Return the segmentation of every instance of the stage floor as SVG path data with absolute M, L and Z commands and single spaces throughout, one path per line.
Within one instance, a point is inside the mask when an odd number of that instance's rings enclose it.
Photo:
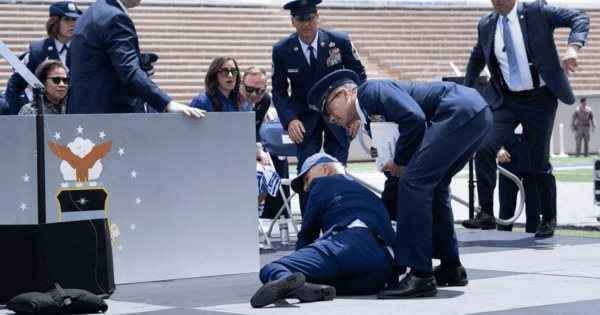
M 155 282 L 118 285 L 115 294 L 108 300 L 109 307 L 108 314 L 323 314 L 491 314 L 598 314 L 600 310 L 600 239 L 556 236 L 545 240 L 535 240 L 531 234 L 491 231 L 457 229 L 463 264 L 467 269 L 470 282 L 468 286 L 440 288 L 436 297 L 401 300 L 379 300 L 374 296 L 345 297 L 340 295 L 334 301 L 300 304 L 297 300 L 289 299 L 288 303 L 259 309 L 250 308 L 249 299 L 260 285 L 257 273 Z M 287 250 L 261 251 L 260 260 L 261 266 L 285 254 Z M 13 314 L 6 310 L 0 310 L 0 314 Z

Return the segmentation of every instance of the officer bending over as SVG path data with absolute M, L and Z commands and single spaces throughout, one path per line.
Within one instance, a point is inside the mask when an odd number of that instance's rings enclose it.
M 390 80 L 370 80 L 359 86 L 360 80 L 353 71 L 340 70 L 327 75 L 315 85 L 308 94 L 308 102 L 313 110 L 322 111 L 331 122 L 345 127 L 359 119 L 366 125 L 372 115 L 379 115 L 387 121 L 397 123 L 400 135 L 396 143 L 394 157 L 384 165 L 383 171 L 389 171 L 397 186 L 386 185 L 387 190 L 396 189 L 397 225 L 394 274 L 386 289 L 378 293 L 378 298 L 404 298 L 437 295 L 437 285 L 466 285 L 468 281 L 466 273 L 460 262 L 448 187 L 453 176 L 460 171 L 480 146 L 492 124 L 491 110 L 476 90 L 451 83 L 443 82 L 417 84 Z M 441 259 L 441 265 L 432 271 L 432 258 Z M 406 271 L 406 267 L 411 267 L 410 272 L 399 281 L 398 276 Z

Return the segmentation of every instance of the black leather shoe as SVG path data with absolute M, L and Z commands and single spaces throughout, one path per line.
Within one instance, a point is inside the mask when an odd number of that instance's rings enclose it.
M 304 283 L 304 285 L 297 290 L 292 294 L 292 297 L 296 298 L 302 302 L 306 302 L 327 301 L 333 300 L 336 296 L 336 291 L 335 287 L 327 285 L 322 285 L 310 283 Z
M 463 221 L 462 224 L 465 228 L 474 229 L 481 229 L 485 230 L 490 229 L 495 229 L 497 225 L 494 217 L 482 211 L 480 211 L 475 217 L 475 218 Z
M 435 279 L 438 286 L 466 286 L 468 283 L 467 274 L 465 268 L 461 266 L 454 268 L 446 268 L 440 265 L 434 268 L 433 271 Z
M 551 237 L 554 235 L 554 231 L 556 227 L 557 221 L 556 223 L 556 218 L 555 218 L 548 220 L 543 218 L 535 234 L 536 239 L 537 238 L 546 238 Z
M 255 308 L 263 307 L 286 297 L 303 286 L 305 282 L 305 276 L 301 273 L 297 272 L 280 279 L 266 283 L 260 288 L 256 292 L 252 297 L 250 301 L 251 306 Z
M 412 273 L 408 273 L 398 284 L 396 287 L 389 287 L 381 291 L 376 296 L 381 299 L 398 299 L 420 297 L 434 297 L 437 293 L 437 286 L 435 277 L 423 278 L 415 277 Z

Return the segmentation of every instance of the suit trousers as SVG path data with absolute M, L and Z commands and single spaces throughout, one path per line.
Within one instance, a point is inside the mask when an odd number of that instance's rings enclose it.
M 526 218 L 525 231 L 528 233 L 535 233 L 540 222 L 539 205 L 539 198 L 531 172 L 515 172 L 514 175 L 521 179 L 525 192 L 525 206 Z M 518 192 L 518 186 L 511 180 L 505 176 L 500 176 L 498 180 L 499 196 L 499 201 L 500 205 L 499 210 L 499 218 L 504 220 L 512 218 L 516 210 L 516 204 Z M 512 231 L 513 224 L 509 225 L 498 225 L 497 229 L 503 231 Z
M 469 121 L 459 128 L 425 147 L 420 147 L 411 158 L 398 182 L 397 221 L 395 260 L 398 266 L 410 267 L 422 271 L 432 271 L 432 258 L 438 258 L 443 261 L 454 262 L 459 262 L 458 243 L 454 229 L 454 222 L 450 199 L 449 187 L 452 177 L 464 168 L 466 164 L 484 141 L 490 129 L 492 118 L 491 110 L 487 106 Z M 425 132 L 423 143 L 432 134 L 440 127 L 433 125 Z
M 348 294 L 374 294 L 383 288 L 391 273 L 392 263 L 385 254 L 383 245 L 366 229 L 356 228 L 351 228 L 342 231 L 332 236 L 320 239 L 277 260 L 264 266 L 260 272 L 260 280 L 264 283 L 276 280 L 296 272 L 304 273 L 307 282 L 334 286 L 339 293 Z
M 548 90 L 540 94 L 528 97 L 522 97 L 512 94 L 505 94 L 503 104 L 493 111 L 493 124 L 492 129 L 482 148 L 478 151 L 475 157 L 475 164 L 478 196 L 480 205 L 493 204 L 493 196 L 497 178 L 496 155 L 500 147 L 519 124 L 523 125 L 523 133 L 529 144 L 530 165 L 536 187 L 540 197 L 541 214 L 545 219 L 550 220 L 556 217 L 556 184 L 549 158 L 550 139 L 557 109 L 557 98 Z
M 311 134 L 304 134 L 304 138 L 302 142 L 297 144 L 297 154 L 298 162 L 297 167 L 298 173 L 300 172 L 302 165 L 307 158 L 321 151 L 323 147 L 324 152 L 336 158 L 336 159 L 345 166 L 348 158 L 348 151 L 350 146 L 350 142 L 340 143 L 324 121 L 320 119 L 315 128 Z M 303 214 L 308 198 L 308 194 L 300 192 L 299 197 L 301 211 Z

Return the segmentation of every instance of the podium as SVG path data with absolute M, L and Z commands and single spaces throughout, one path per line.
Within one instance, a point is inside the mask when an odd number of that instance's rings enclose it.
M 95 220 L 64 222 L 60 223 L 21 225 L 0 225 L 0 250 L 3 254 L 0 264 L 0 304 L 4 304 L 13 297 L 19 294 L 27 292 L 46 292 L 53 283 L 58 283 L 64 288 L 74 288 L 83 289 L 99 295 L 109 296 L 115 289 L 111 244 L 109 234 L 107 219 L 93 219 Z

